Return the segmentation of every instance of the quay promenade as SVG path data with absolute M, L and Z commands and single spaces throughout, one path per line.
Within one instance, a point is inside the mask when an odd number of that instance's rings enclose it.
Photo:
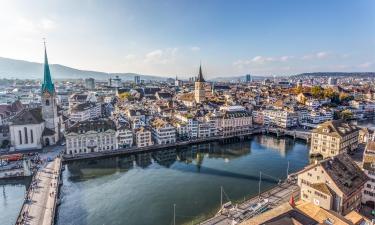
M 265 191 L 258 195 L 240 204 L 232 205 L 229 207 L 221 210 L 213 217 L 199 224 L 202 225 L 220 225 L 239 224 L 244 221 L 264 212 L 270 209 L 275 208 L 280 205 L 284 203 L 289 201 L 292 195 L 296 201 L 299 197 L 299 188 L 296 181 L 296 177 L 293 175 L 291 175 L 289 181 L 287 180 L 273 188 Z M 260 208 L 255 207 L 259 202 L 263 202 L 263 204 Z
M 74 156 L 64 154 L 63 161 L 66 162 L 80 160 L 98 158 L 102 158 L 139 153 L 154 151 L 168 148 L 177 147 L 195 144 L 218 141 L 224 141 L 235 138 L 239 138 L 241 140 L 252 135 L 257 134 L 264 134 L 268 133 L 275 134 L 279 137 L 283 136 L 287 136 L 302 140 L 309 141 L 311 133 L 307 131 L 287 130 L 283 129 L 267 128 L 256 128 L 247 133 L 243 134 L 239 134 L 226 136 L 217 136 L 191 140 L 185 141 L 179 141 L 174 143 L 164 144 L 155 144 L 150 146 L 142 147 L 136 147 L 124 148 L 113 150 L 97 152 L 78 154 Z
M 33 177 L 32 181 L 28 190 L 26 194 L 25 201 L 20 211 L 19 215 L 17 219 L 16 225 L 26 224 L 29 225 L 50 225 L 54 224 L 55 212 L 58 199 L 58 195 L 60 178 L 61 165 L 62 165 L 60 156 L 51 161 L 52 162 L 47 162 L 47 164 L 44 168 L 39 170 Z

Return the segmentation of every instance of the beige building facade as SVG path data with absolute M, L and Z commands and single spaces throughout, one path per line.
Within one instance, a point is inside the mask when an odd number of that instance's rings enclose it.
M 336 120 L 334 121 L 328 121 L 319 125 L 317 128 L 312 131 L 312 138 L 311 142 L 310 155 L 320 155 L 324 158 L 335 156 L 342 153 L 348 153 L 357 149 L 358 145 L 359 128 L 357 126 L 349 124 L 340 120 Z

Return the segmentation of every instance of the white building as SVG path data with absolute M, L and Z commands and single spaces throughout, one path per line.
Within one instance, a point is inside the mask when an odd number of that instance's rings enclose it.
M 164 120 L 157 118 L 150 122 L 152 130 L 152 135 L 155 143 L 160 144 L 164 144 L 175 143 L 176 141 L 176 129 L 169 123 Z
M 74 105 L 81 104 L 89 102 L 97 102 L 97 99 L 94 93 L 92 92 L 89 92 L 85 93 L 75 93 L 70 96 L 68 102 L 69 100 L 69 109 L 72 109 Z
M 250 112 L 243 107 L 241 106 L 230 106 L 228 107 L 223 107 L 220 109 L 222 114 L 219 124 L 219 129 L 222 135 L 226 136 L 235 135 L 247 134 L 250 130 L 252 127 L 252 117 L 251 112 Z
M 100 120 L 95 120 L 79 122 L 67 129 L 67 131 L 65 135 L 66 139 L 66 154 L 71 155 L 81 154 L 106 151 L 118 149 L 118 143 L 117 138 L 116 127 L 113 121 L 108 119 L 98 119 Z
M 133 135 L 132 128 L 131 130 L 130 124 L 125 124 L 127 125 L 122 125 L 117 128 L 117 133 L 119 146 L 124 148 L 133 146 L 133 139 L 134 141 Z
M 148 128 L 143 126 L 143 127 L 138 128 L 134 130 L 135 140 L 137 148 L 138 147 L 144 147 L 153 145 L 152 136 L 151 130 Z
M 263 113 L 264 124 L 267 125 L 272 125 L 280 127 L 285 128 L 293 127 L 298 125 L 298 115 L 297 113 L 283 110 L 264 110 Z
M 102 113 L 101 104 L 96 103 L 86 102 L 87 103 L 83 103 L 74 105 L 70 111 L 70 120 L 74 122 L 84 121 L 86 120 L 90 120 L 101 117 Z

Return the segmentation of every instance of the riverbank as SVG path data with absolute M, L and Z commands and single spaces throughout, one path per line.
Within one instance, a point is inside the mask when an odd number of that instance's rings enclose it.
M 63 157 L 63 162 L 69 162 L 73 161 L 90 159 L 99 158 L 105 158 L 119 156 L 124 156 L 136 153 L 140 153 L 151 152 L 164 149 L 173 148 L 191 145 L 213 142 L 220 142 L 227 143 L 233 141 L 242 141 L 247 139 L 254 135 L 263 134 L 275 134 L 278 138 L 281 137 L 287 136 L 302 140 L 309 142 L 310 138 L 310 133 L 306 131 L 292 130 L 288 130 L 277 128 L 259 128 L 253 130 L 248 133 L 244 134 L 227 136 L 218 136 L 205 138 L 201 139 L 197 139 L 186 141 L 181 141 L 173 143 L 158 145 L 160 144 L 156 144 L 151 146 L 141 147 L 136 147 L 124 148 L 115 150 L 111 150 L 98 152 L 87 153 L 74 155 L 75 156 L 64 154 Z

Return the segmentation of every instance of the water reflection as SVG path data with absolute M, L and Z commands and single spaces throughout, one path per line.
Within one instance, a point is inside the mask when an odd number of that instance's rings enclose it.
M 263 136 L 256 136 L 251 140 L 231 144 L 209 143 L 189 146 L 133 155 L 129 156 L 95 160 L 79 161 L 67 164 L 63 175 L 64 183 L 62 190 L 63 201 L 59 209 L 57 224 L 65 225 L 84 224 L 98 225 L 107 224 L 115 225 L 126 224 L 138 225 L 151 224 L 171 224 L 173 203 L 177 205 L 177 224 L 188 224 L 195 223 L 216 213 L 220 203 L 220 187 L 223 186 L 231 201 L 235 202 L 256 195 L 258 191 L 259 172 L 270 175 L 262 177 L 261 189 L 265 190 L 275 185 L 279 179 L 285 178 L 288 165 L 290 161 L 289 172 L 294 172 L 304 167 L 308 162 L 308 150 L 305 142 L 297 142 L 292 139 Z
M 23 203 L 26 191 L 30 183 L 31 178 L 23 178 L 19 179 L 12 179 L 0 180 L 0 188 L 1 192 L 0 197 L 0 224 L 8 225 L 14 224 L 18 215 L 19 210 L 20 210 Z
M 73 162 L 67 165 L 71 175 L 70 179 L 75 179 L 79 177 L 82 179 L 87 179 L 98 178 L 98 177 L 111 175 L 118 172 L 125 172 L 135 167 L 135 166 L 146 169 L 153 164 L 157 164 L 166 168 L 170 168 L 176 161 L 183 162 L 187 164 L 195 164 L 197 171 L 201 171 L 204 160 L 206 158 L 220 159 L 231 160 L 251 153 L 251 144 L 243 142 L 241 143 L 226 144 L 224 148 L 220 147 L 220 143 L 210 143 L 199 145 L 193 145 L 188 147 L 176 148 L 172 148 L 149 153 L 141 153 L 128 156 L 89 160 Z M 209 168 L 205 168 L 204 172 L 218 175 L 219 171 L 210 170 Z M 258 140 L 263 140 L 263 137 Z

